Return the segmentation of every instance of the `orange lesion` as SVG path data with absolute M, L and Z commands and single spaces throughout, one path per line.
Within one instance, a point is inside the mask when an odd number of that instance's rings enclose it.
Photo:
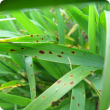
M 67 84 L 66 83 L 62 86 L 66 86 Z
M 74 75 L 70 75 L 70 78 L 74 77 Z
M 44 99 L 46 97 L 44 96 L 41 98 Z

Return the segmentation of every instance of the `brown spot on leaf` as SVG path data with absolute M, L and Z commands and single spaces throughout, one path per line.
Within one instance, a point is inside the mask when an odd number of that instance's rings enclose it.
M 70 75 L 70 79 L 71 78 L 75 75 Z
M 60 41 L 58 40 L 60 39 L 56 38 L 57 41 Z
M 44 99 L 46 97 L 44 96 L 41 98 Z
M 39 58 L 36 56 L 34 56 L 34 58 Z
M 68 84 L 72 85 L 74 82 L 75 81 L 72 81 Z
M 37 38 L 39 36 L 37 33 Z
M 73 95 L 72 97 L 73 101 L 75 98 Z
M 75 54 L 75 52 L 73 51 L 70 53 Z
M 15 51 L 17 50 L 11 49 L 9 50 L 11 51 Z
M 67 10 L 69 10 L 68 8 Z
M 62 86 L 66 86 L 66 82 L 65 84 Z
M 20 48 L 23 49 L 25 48 Z
M 50 52 L 49 50 L 49 54 L 52 54 L 51 50 Z
M 61 55 L 57 55 L 59 57 L 63 57 Z
M 33 35 L 30 36 L 33 37 Z
M 57 44 L 59 43 L 55 43 L 53 44 Z
M 61 80 L 59 80 L 58 79 L 57 84 L 61 83 Z
M 32 67 L 32 63 L 30 66 Z
M 80 106 L 79 102 L 78 105 L 79 106 Z
M 33 74 L 30 75 L 33 76 Z
M 90 72 L 93 73 L 93 71 Z
M 40 39 L 43 40 L 43 38 Z
M 64 54 L 64 52 L 61 52 L 61 54 Z
M 35 41 L 38 42 L 38 41 L 39 40 Z
M 84 54 L 85 56 L 85 53 Z
M 39 53 L 44 54 L 46 53 L 42 50 L 40 50 Z
M 33 91 L 36 91 L 36 89 L 33 89 Z

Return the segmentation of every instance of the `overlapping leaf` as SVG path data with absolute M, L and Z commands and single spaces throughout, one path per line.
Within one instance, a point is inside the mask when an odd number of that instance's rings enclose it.
M 69 48 L 65 46 L 61 45 L 57 45 L 53 43 L 21 43 L 17 42 L 19 43 L 0 43 L 0 49 L 1 47 L 0 51 L 2 52 L 13 53 L 20 54 L 28 56 L 30 56 L 41 59 L 55 62 L 64 63 L 69 64 L 70 63 L 69 60 L 70 58 L 71 64 L 78 65 L 82 65 L 98 67 L 102 68 L 103 66 L 103 59 L 104 61 L 103 57 L 100 56 L 89 52 L 73 48 Z
M 44 110 L 51 105 L 56 101 L 62 97 L 64 95 L 70 90 L 84 78 L 92 72 L 90 71 L 94 71 L 98 69 L 99 68 L 90 67 L 80 66 L 76 68 L 71 71 L 65 75 L 56 82 L 42 94 L 36 99 L 25 108 L 22 110 L 35 110 L 36 108 L 40 110 Z

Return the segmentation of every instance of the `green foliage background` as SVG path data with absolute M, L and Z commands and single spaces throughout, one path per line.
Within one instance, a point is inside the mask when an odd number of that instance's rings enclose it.
M 109 107 L 110 101 L 110 86 L 109 88 L 110 80 L 110 72 L 109 65 L 110 61 L 109 54 L 110 46 L 109 42 L 110 32 L 110 21 L 109 23 L 110 15 L 110 5 L 106 2 L 87 3 L 83 3 L 60 5 L 57 6 L 56 4 L 61 4 L 62 2 L 56 1 L 54 6 L 52 6 L 54 2 L 52 3 L 47 1 L 46 4 L 39 2 L 36 6 L 33 1 L 33 7 L 27 3 L 24 7 L 23 3 L 20 10 L 19 7 L 20 1 L 14 2 L 12 7 L 11 0 L 8 8 L 8 2 L 4 1 L 3 2 L 0 8 L 0 73 L 0 107 L 6 110 L 67 110 L 98 110 L 98 105 L 100 110 L 105 110 Z M 47 7 L 39 7 L 46 5 L 52 5 Z M 70 1 L 64 3 L 72 3 Z

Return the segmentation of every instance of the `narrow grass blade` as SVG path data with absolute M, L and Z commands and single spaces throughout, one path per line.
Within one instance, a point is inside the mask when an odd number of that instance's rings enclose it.
M 20 34 L 13 32 L 4 30 L 0 30 L 0 38 L 15 37 L 21 36 L 20 35 Z
M 51 43 L 0 43 L 0 49 L 1 47 L 0 51 L 2 52 L 13 53 L 25 55 L 30 56 L 41 59 L 45 60 L 50 61 L 56 62 L 69 64 L 70 63 L 68 59 L 68 56 L 71 61 L 71 64 L 78 65 L 82 65 L 98 67 L 102 68 L 103 66 L 103 64 L 104 58 L 99 55 L 98 55 L 85 51 L 73 48 L 69 48 L 65 46 L 57 44 L 58 45 Z
M 70 110 L 84 110 L 85 106 L 85 88 L 83 82 L 80 83 L 72 89 L 71 102 L 70 106 Z
M 76 68 L 69 72 L 61 78 L 56 82 L 42 94 L 36 99 L 25 108 L 22 110 L 31 110 L 29 109 L 33 110 L 37 109 L 40 110 L 44 110 L 48 107 L 52 105 L 53 103 L 59 99 L 70 90 L 82 80 L 93 71 L 97 70 L 99 68 L 90 67 L 80 66 Z
M 18 21 L 28 32 L 28 33 L 33 34 L 41 34 L 42 32 L 29 20 L 21 11 L 17 10 L 12 10 L 14 11 L 10 11 L 11 13 Z
M 0 86 L 0 90 L 2 90 L 8 88 L 13 88 L 21 86 L 23 86 L 27 85 L 27 84 L 20 82 L 22 81 L 16 80 L 12 80 L 14 81 L 10 81 L 1 85 Z
M 82 28 L 87 35 L 88 35 L 88 16 L 86 15 L 76 7 L 72 6 L 67 6 L 66 10 L 67 9 L 70 13 L 71 12 L 72 15 L 81 28 Z
M 50 40 L 49 36 L 45 35 L 35 34 L 37 35 L 28 35 L 17 37 L 5 39 L 0 39 L 0 42 L 49 42 Z
M 14 108 L 14 104 L 6 103 L 0 103 L 0 107 L 4 110 L 12 110 Z
M 106 36 L 106 43 L 105 58 L 104 64 L 103 75 L 102 90 L 102 94 L 99 107 L 99 110 L 105 110 L 109 108 L 110 100 L 110 65 L 109 67 L 110 63 L 110 57 L 109 59 L 110 55 L 110 20 L 109 22 L 110 18 L 110 12 L 106 11 L 105 10 L 106 22 L 106 27 L 107 31 Z
M 89 45 L 89 51 L 95 53 L 96 49 L 95 42 L 95 11 L 94 6 L 95 5 L 91 4 L 89 6 L 89 12 L 88 25 L 88 31 Z
M 29 82 L 30 91 L 31 95 L 31 100 L 34 100 L 36 97 L 36 90 L 35 77 L 33 69 L 33 66 L 32 57 L 26 57 L 25 61 L 27 74 Z
M 60 8 L 57 7 L 56 10 L 57 17 L 58 27 L 58 31 L 59 39 L 59 43 L 64 45 L 65 43 L 64 29 L 64 21 L 62 16 L 61 15 Z
M 8 73 L 12 73 L 16 72 L 16 71 L 12 69 L 4 63 L 1 61 L 0 62 L 0 71 L 1 75 L 3 72 L 5 74 L 6 73 L 10 74 Z
M 28 105 L 31 101 L 31 99 L 23 97 L 10 94 L 8 94 L 0 92 L 0 99 L 4 100 L 5 101 L 19 105 L 24 106 Z

